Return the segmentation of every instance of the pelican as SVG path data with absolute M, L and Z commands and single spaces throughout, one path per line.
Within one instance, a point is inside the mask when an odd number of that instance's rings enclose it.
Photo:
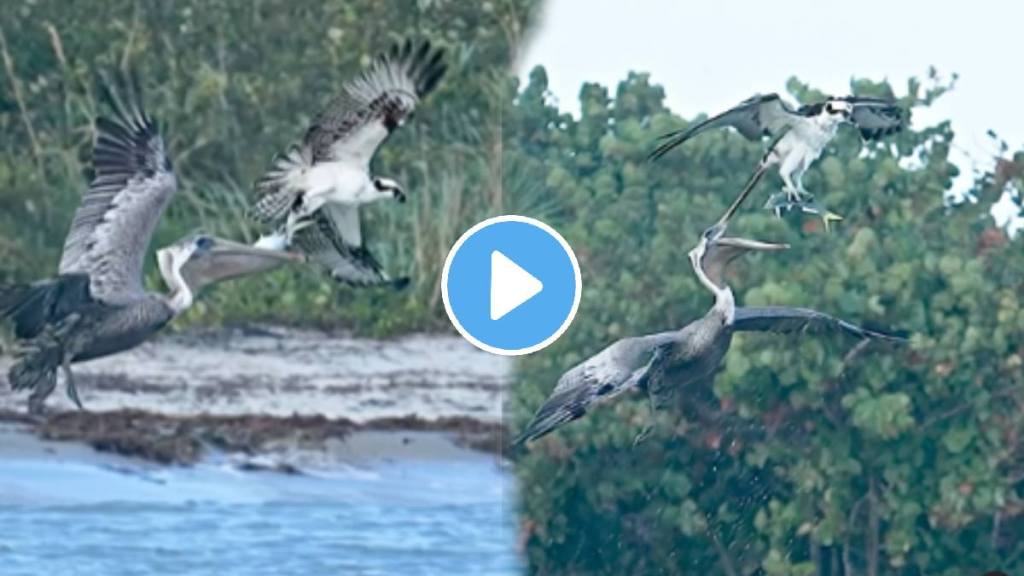
M 443 50 L 434 48 L 426 41 L 416 44 L 408 40 L 379 56 L 367 70 L 344 85 L 340 94 L 314 119 L 302 142 L 276 158 L 270 170 L 256 185 L 258 198 L 252 209 L 254 220 L 274 227 L 273 232 L 260 238 L 256 246 L 278 249 L 294 248 L 328 270 L 334 279 L 353 285 L 372 285 L 392 283 L 363 243 L 359 210 L 362 205 L 390 198 L 405 202 L 405 192 L 395 180 L 371 174 L 370 165 L 380 145 L 411 116 L 418 103 L 436 87 L 446 69 Z
M 662 406 L 679 390 L 693 384 L 706 388 L 711 386 L 736 332 L 766 332 L 789 333 L 820 332 L 842 333 L 859 338 L 902 342 L 904 338 L 867 329 L 811 309 L 784 307 L 737 307 L 732 290 L 725 282 L 724 273 L 729 263 L 745 253 L 787 250 L 789 245 L 725 236 L 728 221 L 758 181 L 754 177 L 720 220 L 702 233 L 696 246 L 688 254 L 691 265 L 701 285 L 712 293 L 715 303 L 704 316 L 677 330 L 621 339 L 571 369 L 560 378 L 554 390 L 515 441 L 518 446 L 537 439 L 565 424 L 583 417 L 592 407 L 609 401 L 630 390 L 639 390 L 647 393 L 653 409 Z
M 766 95 L 755 95 L 733 108 L 690 127 L 665 134 L 661 137 L 662 141 L 651 154 L 652 159 L 659 158 L 691 138 L 704 132 L 723 127 L 732 127 L 749 140 L 758 140 L 765 135 L 777 140 L 762 162 L 768 166 L 777 165 L 784 184 L 783 192 L 772 195 L 765 206 L 780 214 L 783 209 L 798 208 L 811 213 L 821 214 L 826 224 L 841 217 L 828 211 L 804 188 L 802 177 L 836 135 L 841 124 L 848 123 L 857 128 L 863 140 L 872 141 L 902 130 L 904 123 L 904 113 L 894 101 L 876 98 L 853 96 L 831 98 L 797 108 L 791 107 L 775 93 Z
M 63 372 L 68 397 L 82 409 L 70 364 L 111 355 L 137 346 L 191 306 L 200 289 L 212 283 L 266 270 L 303 258 L 293 253 L 261 249 L 204 234 L 191 234 L 157 252 L 158 268 L 169 291 L 164 295 L 143 290 L 144 257 L 156 225 L 177 190 L 177 180 L 156 122 L 140 107 L 138 82 L 133 80 L 131 90 L 122 82 L 124 101 L 106 84 L 100 88 L 114 115 L 97 119 L 93 161 L 94 177 L 75 214 L 65 242 L 57 277 L 31 284 L 0 287 L 0 319 L 9 319 L 20 342 L 19 360 L 11 367 L 7 378 L 15 390 L 31 390 L 28 405 L 30 413 L 41 414 L 46 399 L 56 386 L 58 368 Z

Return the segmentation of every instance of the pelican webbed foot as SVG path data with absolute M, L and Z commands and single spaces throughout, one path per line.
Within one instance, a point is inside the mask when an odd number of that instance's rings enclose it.
M 84 408 L 77 391 L 77 389 L 72 371 L 70 365 L 71 359 L 69 354 L 64 354 L 62 360 L 61 366 L 65 379 L 65 385 L 67 397 L 76 405 L 79 410 L 83 410 Z
M 45 412 L 45 401 L 55 388 L 57 383 L 56 371 L 51 371 L 45 375 L 41 381 L 37 382 L 30 395 L 28 401 L 28 411 L 31 416 L 43 416 Z
M 14 357 L 20 358 L 42 351 L 42 345 L 35 341 L 30 340 L 28 341 L 22 341 L 15 344 L 12 348 L 11 352 Z
M 634 439 L 632 445 L 634 448 L 647 439 L 651 434 L 655 426 L 655 419 L 657 415 L 659 400 L 655 391 L 645 382 L 640 385 L 641 389 L 647 393 L 649 422 Z

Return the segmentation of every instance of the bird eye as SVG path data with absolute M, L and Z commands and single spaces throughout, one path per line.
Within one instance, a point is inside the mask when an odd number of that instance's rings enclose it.
M 207 236 L 201 236 L 195 241 L 196 248 L 202 250 L 206 250 L 210 249 L 213 245 L 213 239 Z

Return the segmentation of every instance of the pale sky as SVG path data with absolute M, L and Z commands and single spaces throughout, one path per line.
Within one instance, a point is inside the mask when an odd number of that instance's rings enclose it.
M 665 87 L 668 106 L 685 117 L 721 111 L 758 92 L 785 92 L 785 83 L 791 75 L 831 94 L 848 94 L 851 76 L 889 80 L 901 95 L 910 76 L 925 78 L 931 65 L 944 77 L 959 76 L 955 89 L 938 100 L 928 112 L 915 111 L 914 123 L 920 127 L 950 117 L 957 135 L 953 159 L 967 175 L 957 182 L 957 187 L 969 185 L 972 166 L 988 167 L 998 147 L 985 135 L 992 128 L 1016 151 L 1024 147 L 1024 74 L 1019 70 L 1024 3 L 988 0 L 965 2 L 927 2 L 860 0 L 854 2 L 699 0 L 546 0 L 544 16 L 519 64 L 523 79 L 536 64 L 547 68 L 551 90 L 564 110 L 578 113 L 578 93 L 583 81 L 599 82 L 613 90 L 630 70 L 651 72 L 652 81 Z

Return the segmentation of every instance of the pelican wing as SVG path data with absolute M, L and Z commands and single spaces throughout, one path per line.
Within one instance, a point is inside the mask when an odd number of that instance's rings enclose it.
M 93 158 L 94 177 L 76 212 L 65 243 L 59 270 L 61 274 L 84 274 L 88 276 L 91 296 L 106 304 L 117 304 L 137 298 L 143 291 L 142 274 L 145 255 L 156 226 L 177 189 L 177 182 L 156 122 L 149 117 L 140 104 L 138 82 L 133 80 L 132 88 L 119 90 L 126 98 L 125 102 L 106 84 L 101 89 L 113 112 L 113 117 L 99 117 L 96 122 L 97 133 Z
M 657 159 L 691 138 L 707 131 L 725 127 L 732 127 L 747 139 L 756 140 L 765 135 L 774 136 L 791 125 L 799 116 L 775 93 L 766 95 L 757 95 L 748 99 L 731 109 L 689 127 L 668 133 L 661 137 L 661 142 L 650 155 L 652 159 Z
M 376 150 L 392 131 L 402 124 L 422 98 L 434 89 L 444 72 L 443 50 L 432 48 L 429 42 L 414 44 L 408 39 L 404 44 L 392 46 L 390 50 L 378 57 L 370 67 L 343 87 L 342 93 L 337 97 L 317 116 L 305 137 L 305 144 L 311 149 L 313 162 L 332 161 L 349 162 L 368 165 Z
M 540 438 L 564 424 L 581 418 L 592 405 L 607 401 L 630 389 L 642 386 L 658 349 L 676 335 L 673 331 L 649 336 L 621 340 L 609 346 L 601 352 L 571 369 L 560 378 L 556 387 L 521 434 L 515 439 L 515 444 L 520 444 Z
M 860 338 L 878 339 L 897 342 L 906 342 L 904 337 L 861 327 L 846 321 L 811 309 L 783 307 L 740 307 L 735 310 L 733 331 L 773 332 L 778 333 L 842 333 Z
M 374 256 L 364 245 L 358 208 L 353 205 L 325 205 L 313 215 L 311 223 L 297 232 L 293 239 L 294 247 L 305 254 L 309 259 L 326 269 L 335 280 L 354 286 L 369 286 L 391 284 L 400 287 L 407 283 L 406 279 L 390 280 Z
M 26 340 L 34 338 L 44 331 L 46 325 L 62 320 L 73 312 L 94 303 L 89 293 L 89 279 L 87 275 L 74 274 L 60 275 L 55 279 L 36 282 L 32 284 L 0 287 L 0 319 L 7 318 L 11 320 L 17 339 Z
M 904 125 L 904 112 L 894 101 L 885 99 L 865 97 L 850 96 L 841 99 L 852 104 L 852 111 L 850 120 L 857 128 L 864 140 L 875 140 L 900 131 Z

